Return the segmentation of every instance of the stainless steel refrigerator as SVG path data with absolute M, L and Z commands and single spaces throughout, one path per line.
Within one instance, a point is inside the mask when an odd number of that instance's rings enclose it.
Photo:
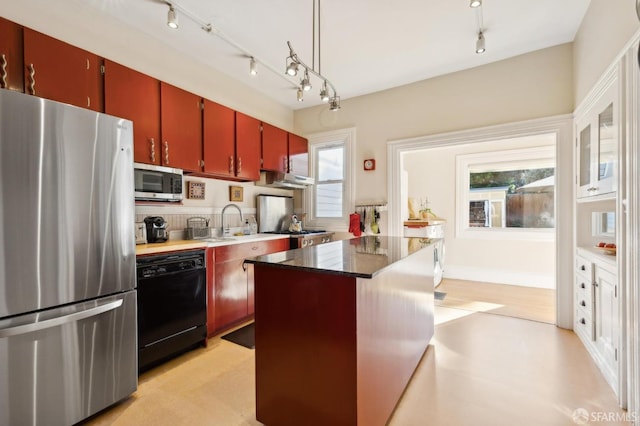
M 99 411 L 130 394 L 137 389 L 136 298 L 132 125 L 130 121 L 7 90 L 0 90 L 0 425 L 26 424 L 35 425 L 71 425 Z

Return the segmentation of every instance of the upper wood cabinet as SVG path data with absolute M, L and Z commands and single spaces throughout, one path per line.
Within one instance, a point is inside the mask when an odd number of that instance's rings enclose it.
M 23 28 L 19 25 L 0 17 L 0 88 L 4 88 L 21 92 L 24 92 L 23 53 Z
M 204 99 L 203 126 L 204 131 L 203 140 L 204 164 L 204 173 L 211 174 L 220 177 L 235 178 L 235 111 L 231 109 L 211 101 Z
M 288 133 L 284 130 L 263 122 L 262 127 L 261 145 L 262 161 L 261 169 L 279 172 L 287 172 L 289 168 L 288 159 Z
M 301 176 L 310 176 L 308 160 L 308 140 L 300 136 L 290 133 L 289 132 L 288 137 L 289 173 Z
M 202 172 L 202 166 L 202 98 L 194 94 L 165 83 L 161 81 L 161 132 L 162 136 L 161 155 L 163 165 L 182 169 L 188 172 Z
M 50 99 L 97 111 L 103 111 L 103 83 L 101 71 L 101 59 L 96 55 L 30 29 L 24 28 L 24 73 L 25 93 Z
M 261 140 L 260 121 L 254 118 L 236 111 L 236 158 L 235 175 L 239 180 L 256 181 L 260 179 Z
M 160 84 L 158 80 L 108 60 L 104 60 L 105 72 L 104 76 L 105 94 L 105 113 L 128 119 L 134 122 L 134 161 L 149 164 L 162 165 L 160 127 Z

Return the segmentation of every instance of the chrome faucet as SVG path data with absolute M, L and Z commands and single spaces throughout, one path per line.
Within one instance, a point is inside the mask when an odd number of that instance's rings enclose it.
M 242 212 L 239 206 L 235 204 L 232 203 L 227 205 L 222 209 L 221 219 L 222 225 L 222 235 L 225 236 L 230 234 L 230 229 L 228 225 L 228 223 L 226 229 L 225 226 L 225 211 L 226 211 L 228 207 L 233 207 L 237 209 L 240 215 L 240 222 L 242 223 L 244 222 Z

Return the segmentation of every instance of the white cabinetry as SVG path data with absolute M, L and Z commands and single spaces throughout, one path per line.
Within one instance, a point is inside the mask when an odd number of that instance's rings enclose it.
M 576 256 L 574 314 L 574 329 L 599 367 L 608 383 L 618 393 L 619 371 L 620 323 L 617 276 L 615 258 L 609 260 L 598 253 L 594 253 L 587 249 L 577 249 Z
M 623 59 L 610 67 L 575 112 L 576 166 L 575 235 L 574 300 L 574 330 L 581 340 L 618 397 L 621 406 L 626 406 L 626 371 L 624 345 L 626 337 L 622 293 L 624 280 L 624 260 L 625 224 L 621 198 L 624 194 L 625 180 L 619 177 L 625 174 L 624 145 L 626 134 L 623 119 L 626 113 L 623 87 L 625 63 Z M 617 254 L 607 254 L 594 246 L 601 242 L 618 246 Z
M 577 197 L 581 198 L 612 193 L 617 190 L 617 169 L 620 116 L 619 87 L 620 83 L 617 66 L 600 85 L 599 90 L 595 91 L 582 112 L 576 114 L 577 162 Z

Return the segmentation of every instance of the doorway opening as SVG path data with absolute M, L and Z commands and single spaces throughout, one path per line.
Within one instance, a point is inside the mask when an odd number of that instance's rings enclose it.
M 573 208 L 571 199 L 573 167 L 571 137 L 571 117 L 564 116 L 390 142 L 388 146 L 389 171 L 389 227 L 391 235 L 403 235 L 409 198 L 427 198 L 431 211 L 446 220 L 445 241 L 447 256 L 442 289 L 446 288 L 446 279 L 488 282 L 554 290 L 556 324 L 565 328 L 572 327 L 572 301 L 571 250 L 573 238 Z M 497 182 L 488 188 L 507 188 L 486 190 L 487 199 L 485 217 L 492 214 L 492 207 L 501 209 L 494 216 L 496 226 L 470 226 L 470 207 L 475 196 L 469 185 L 469 174 L 482 169 L 481 164 L 492 166 L 509 163 L 524 169 L 553 168 L 553 195 L 523 196 L 525 192 L 543 184 L 550 175 L 548 171 L 539 175 L 539 179 L 532 178 L 511 187 L 503 182 Z M 525 227 L 521 226 L 506 226 L 506 207 L 509 202 L 522 205 L 524 199 L 537 198 L 539 218 L 554 226 Z M 522 156 L 522 150 L 545 152 L 539 159 L 552 159 L 551 163 L 529 166 L 526 162 L 519 164 L 518 155 Z M 522 225 L 524 220 L 509 223 Z M 482 159 L 489 153 L 489 160 Z

